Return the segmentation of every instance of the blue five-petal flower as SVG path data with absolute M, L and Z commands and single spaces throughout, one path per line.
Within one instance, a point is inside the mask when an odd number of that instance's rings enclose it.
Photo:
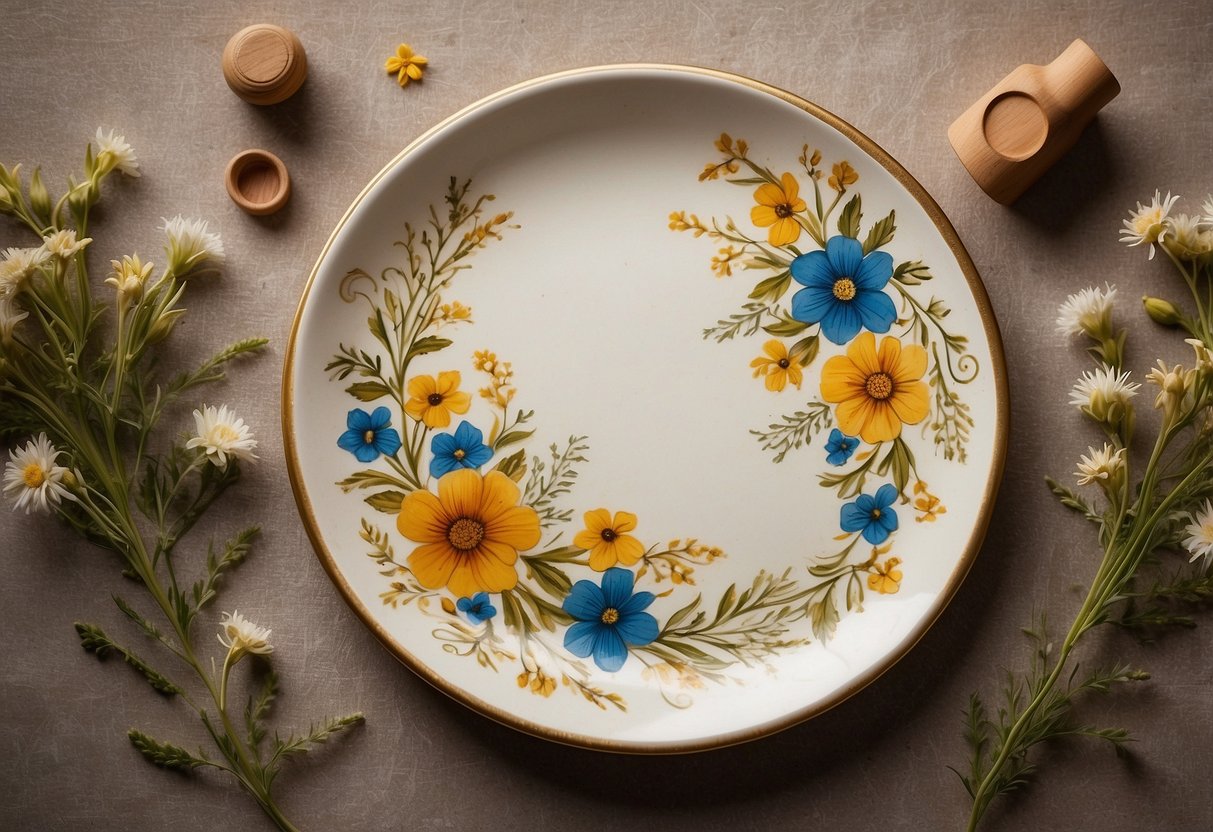
M 887 332 L 896 318 L 896 310 L 893 300 L 883 291 L 892 276 L 892 257 L 887 252 L 875 251 L 864 256 L 861 244 L 851 237 L 837 235 L 828 240 L 824 251 L 813 251 L 797 256 L 790 265 L 791 276 L 805 287 L 792 296 L 791 317 L 808 324 L 819 323 L 824 336 L 835 344 L 844 344 L 850 341 L 864 328 L 876 333 Z
M 470 598 L 464 597 L 457 600 L 456 606 L 459 611 L 464 613 L 471 622 L 477 624 L 492 618 L 497 614 L 497 609 L 492 605 L 488 593 L 481 591 Z
M 380 406 L 372 413 L 356 408 L 349 411 L 347 415 L 347 430 L 338 438 L 337 445 L 341 448 L 350 452 L 362 463 L 368 463 L 374 460 L 381 454 L 392 456 L 399 450 L 402 444 L 399 433 L 394 429 L 389 427 L 391 420 L 391 414 L 388 408 Z
M 430 475 L 437 478 L 460 468 L 478 468 L 489 460 L 493 455 L 493 450 L 483 443 L 483 433 L 464 419 L 453 434 L 441 433 L 434 436 L 431 443 L 431 450 L 433 454 L 430 465 Z
M 628 656 L 628 646 L 644 646 L 655 640 L 659 634 L 658 623 L 652 615 L 644 611 L 656 597 L 650 592 L 633 592 L 634 577 L 630 571 L 615 566 L 604 571 L 601 587 L 588 580 L 577 581 L 563 603 L 563 609 L 577 620 L 566 632 L 563 645 L 574 655 L 583 658 L 592 656 L 596 666 L 607 672 L 615 672 L 622 667 Z
M 898 497 L 898 489 L 891 484 L 885 484 L 873 495 L 861 494 L 854 502 L 846 504 L 841 508 L 840 525 L 844 532 L 861 532 L 864 539 L 872 545 L 880 545 L 899 527 L 896 513 L 891 507 Z
M 845 435 L 837 428 L 833 428 L 825 445 L 827 453 L 827 463 L 836 466 L 844 465 L 854 453 L 861 441 L 857 438 Z

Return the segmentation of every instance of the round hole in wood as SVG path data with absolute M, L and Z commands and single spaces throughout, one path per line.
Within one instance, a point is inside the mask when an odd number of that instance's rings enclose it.
M 275 155 L 262 149 L 250 149 L 239 154 L 229 162 L 225 177 L 227 189 L 230 197 L 246 212 L 255 215 L 264 215 L 276 212 L 284 205 L 289 197 L 290 185 L 289 175 L 284 163 Z
M 1049 127 L 1047 117 L 1038 103 L 1030 96 L 1024 93 L 1012 91 L 1001 94 L 993 99 L 986 109 L 983 120 L 983 130 L 987 143 L 1000 155 L 1012 161 L 1019 161 L 1029 158 L 1042 147 L 1047 137 Z

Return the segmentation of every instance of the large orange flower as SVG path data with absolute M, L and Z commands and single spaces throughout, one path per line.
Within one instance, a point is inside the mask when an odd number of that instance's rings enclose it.
M 781 185 L 766 183 L 756 189 L 754 196 L 757 205 L 751 209 L 751 220 L 757 227 L 769 227 L 768 238 L 769 243 L 777 246 L 788 245 L 797 241 L 801 232 L 801 227 L 793 214 L 806 210 L 806 202 L 799 197 L 799 185 L 791 173 L 786 172 L 781 175 Z
M 423 422 L 429 428 L 447 428 L 451 422 L 451 413 L 464 414 L 470 409 L 471 395 L 458 390 L 462 375 L 457 371 L 445 371 L 439 373 L 437 377 L 422 375 L 409 380 L 407 387 L 410 398 L 405 402 L 404 410 L 414 420 Z
M 411 492 L 404 498 L 397 523 L 399 531 L 407 538 L 421 544 L 408 557 L 409 565 L 420 584 L 431 589 L 446 587 L 457 596 L 470 597 L 481 591 L 494 593 L 513 588 L 518 578 L 515 566 L 519 551 L 536 546 L 541 536 L 539 516 L 531 507 L 518 505 L 520 490 L 509 477 L 496 470 L 482 476 L 477 470 L 462 468 L 439 478 L 437 495 L 425 490 Z
M 877 351 L 874 333 L 865 331 L 852 341 L 845 355 L 831 357 L 823 367 L 821 393 L 824 400 L 837 405 L 835 416 L 839 428 L 844 434 L 861 437 L 864 442 L 875 443 L 894 439 L 900 435 L 903 423 L 914 424 L 925 418 L 929 410 L 927 384 L 921 380 L 926 371 L 927 359 L 925 350 L 917 345 L 902 346 L 897 338 L 889 336 L 883 338 Z

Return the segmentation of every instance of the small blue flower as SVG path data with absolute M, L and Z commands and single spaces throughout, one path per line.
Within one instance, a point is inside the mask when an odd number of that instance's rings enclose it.
M 873 496 L 861 494 L 854 502 L 846 504 L 841 508 L 840 525 L 844 532 L 862 532 L 863 538 L 872 545 L 880 545 L 899 527 L 896 513 L 891 507 L 898 497 L 899 493 L 896 487 L 891 484 L 884 484 Z
M 488 593 L 481 591 L 470 598 L 464 597 L 457 600 L 456 606 L 459 611 L 464 613 L 472 623 L 477 624 L 492 618 L 497 614 L 497 609 L 492 605 Z
M 370 415 L 364 410 L 356 408 L 349 411 L 347 415 L 347 429 L 336 442 L 339 447 L 352 453 L 361 463 L 368 463 L 374 460 L 381 454 L 392 456 L 399 450 L 402 444 L 399 433 L 395 429 L 390 428 L 391 416 L 389 408 L 380 406 Z
M 489 460 L 493 454 L 493 450 L 484 444 L 482 432 L 465 420 L 460 423 L 453 435 L 441 433 L 434 436 L 431 443 L 432 459 L 430 465 L 430 475 L 438 478 L 449 472 L 462 468 L 478 468 Z
M 807 324 L 820 323 L 821 332 L 834 344 L 844 344 L 850 341 L 864 328 L 876 333 L 887 333 L 897 316 L 893 300 L 883 291 L 893 274 L 892 257 L 887 252 L 875 251 L 864 256 L 861 244 L 851 237 L 837 235 L 828 240 L 824 251 L 813 251 L 797 256 L 790 265 L 791 276 L 806 288 L 800 290 L 792 297 L 791 316 Z
M 622 667 L 628 656 L 628 645 L 643 646 L 655 640 L 659 634 L 658 623 L 652 615 L 644 611 L 656 597 L 650 592 L 633 592 L 634 577 L 630 571 L 613 566 L 604 572 L 601 587 L 588 580 L 577 581 L 563 603 L 563 609 L 578 620 L 565 632 L 564 645 L 572 654 L 582 658 L 593 656 L 594 663 L 605 672 L 615 672 Z
M 845 435 L 837 428 L 833 428 L 825 445 L 827 453 L 827 463 L 836 466 L 844 465 L 854 453 L 861 441 L 857 438 Z

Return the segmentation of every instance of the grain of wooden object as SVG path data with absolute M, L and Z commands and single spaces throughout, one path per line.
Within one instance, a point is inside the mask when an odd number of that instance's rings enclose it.
M 1043 66 L 1025 64 L 1015 69 L 951 124 L 947 133 L 951 145 L 978 185 L 994 200 L 1010 205 L 1075 143 L 1081 133 L 1098 112 L 1120 92 L 1120 85 L 1109 69 L 1085 42 L 1077 38 L 1057 59 Z
M 307 77 L 307 58 L 301 42 L 293 32 L 272 24 L 255 24 L 238 31 L 228 42 L 222 55 L 222 66 L 225 79 L 233 91 L 244 100 L 252 104 L 265 105 L 278 103 L 290 97 L 301 87 Z
M 243 210 L 250 214 L 260 216 L 275 213 L 285 205 L 290 195 L 290 180 L 286 166 L 279 157 L 263 149 L 249 149 L 233 157 L 226 168 L 225 183 L 230 197 Z

